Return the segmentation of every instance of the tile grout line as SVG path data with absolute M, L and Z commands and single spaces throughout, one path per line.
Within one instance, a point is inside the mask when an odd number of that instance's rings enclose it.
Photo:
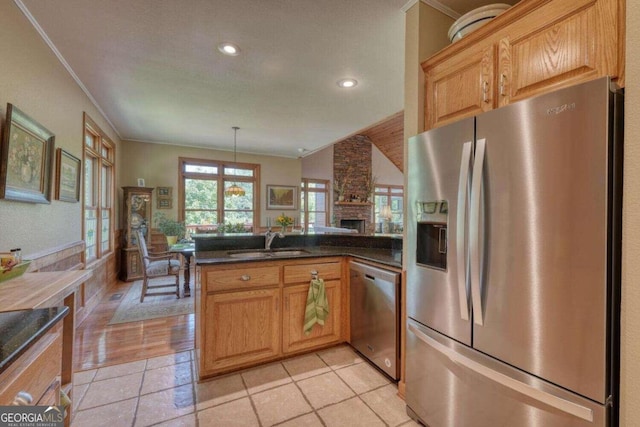
M 145 359 L 145 366 L 143 372 L 142 378 L 140 383 L 137 397 L 136 404 L 134 412 L 134 416 L 131 423 L 131 427 L 134 427 L 137 420 L 139 406 L 140 402 L 140 398 L 144 381 L 146 374 L 146 370 L 148 362 L 149 359 Z
M 311 403 L 303 391 L 298 384 L 284 364 L 282 365 L 289 376 L 291 378 L 292 382 L 299 391 L 303 398 L 307 403 L 311 409 L 311 411 L 283 421 L 279 423 L 274 425 L 275 426 L 280 425 L 284 423 L 295 419 L 312 413 L 316 415 L 317 419 L 319 419 L 322 426 L 326 427 L 326 424 L 324 420 L 317 411 L 315 407 Z M 299 381 L 302 381 L 308 379 L 317 377 L 325 374 L 329 372 L 326 372 L 321 374 L 315 375 L 303 379 Z M 331 368 L 326 363 L 317 353 L 313 353 L 328 367 Z

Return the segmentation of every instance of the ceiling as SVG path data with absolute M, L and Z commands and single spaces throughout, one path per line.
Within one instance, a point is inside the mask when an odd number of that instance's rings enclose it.
M 403 109 L 404 43 L 404 0 L 66 0 L 62 1 L 14 0 L 48 40 L 116 130 L 122 139 L 229 150 L 233 149 L 233 126 L 240 126 L 237 137 L 238 151 L 289 157 L 297 157 L 332 143 L 393 115 Z M 491 1 L 483 0 L 438 0 L 441 4 L 460 14 Z M 242 49 L 239 56 L 225 56 L 216 49 L 221 42 L 233 42 Z M 348 77 L 358 79 L 358 86 L 350 89 L 339 88 L 336 81 Z

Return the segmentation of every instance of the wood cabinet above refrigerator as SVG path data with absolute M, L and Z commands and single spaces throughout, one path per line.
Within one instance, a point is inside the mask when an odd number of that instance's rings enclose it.
M 425 130 L 440 126 L 530 97 L 608 75 L 620 86 L 624 87 L 624 36 L 625 0 L 523 0 L 487 24 L 437 53 L 422 64 L 425 75 Z

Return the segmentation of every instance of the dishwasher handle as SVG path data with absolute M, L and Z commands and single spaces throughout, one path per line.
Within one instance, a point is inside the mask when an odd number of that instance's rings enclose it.
M 350 264 L 350 268 L 351 274 L 361 274 L 366 279 L 374 281 L 378 280 L 382 280 L 396 284 L 399 284 L 399 279 L 400 273 L 375 267 L 370 265 L 351 261 Z

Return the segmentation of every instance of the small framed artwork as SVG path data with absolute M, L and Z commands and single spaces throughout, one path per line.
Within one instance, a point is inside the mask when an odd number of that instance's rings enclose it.
M 266 188 L 267 205 L 266 209 L 279 210 L 292 210 L 296 209 L 296 186 L 267 185 Z
M 55 135 L 36 121 L 8 102 L 6 117 L 6 124 L 0 152 L 0 198 L 33 203 L 50 203 L 51 197 L 51 183 L 53 164 L 53 156 Z
M 81 160 L 72 155 L 59 147 L 56 154 L 56 176 L 57 180 L 56 189 L 56 199 L 61 201 L 70 202 L 79 202 L 80 198 L 80 184 Z
M 172 199 L 168 198 L 158 198 L 157 201 L 157 209 L 172 209 Z
M 446 201 L 441 201 L 440 204 L 439 213 L 443 213 L 444 214 L 448 213 L 448 202 Z
M 140 187 L 145 187 L 145 182 L 144 178 L 137 178 L 137 186 Z
M 172 196 L 172 187 L 157 187 L 157 197 L 160 198 L 171 198 Z

